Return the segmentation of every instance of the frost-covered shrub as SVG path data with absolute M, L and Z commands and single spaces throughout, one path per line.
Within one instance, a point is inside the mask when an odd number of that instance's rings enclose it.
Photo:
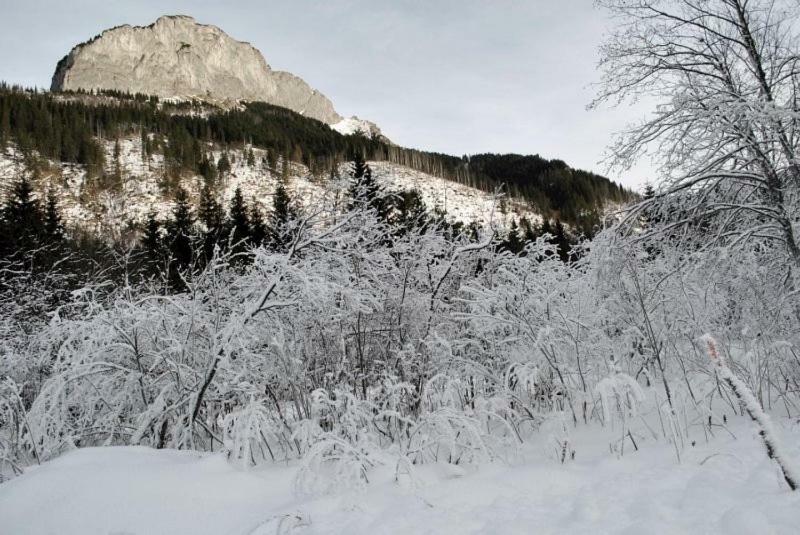
M 793 310 L 796 299 L 760 260 L 761 251 L 749 251 L 732 262 L 710 250 L 682 247 L 667 240 L 656 247 L 606 231 L 597 236 L 578 262 L 565 264 L 545 237 L 529 244 L 521 256 L 498 251 L 490 228 L 473 237 L 433 223 L 399 232 L 376 218 L 370 210 L 331 211 L 324 204 L 294 220 L 292 245 L 284 252 L 253 250 L 253 263 L 244 266 L 219 256 L 203 272 L 187 274 L 187 292 L 167 296 L 143 287 L 125 287 L 104 296 L 90 291 L 76 294 L 69 313 L 58 311 L 36 330 L 20 337 L 6 327 L 3 367 L 0 440 L 4 465 L 10 472 L 76 447 L 128 444 L 225 452 L 231 463 L 246 468 L 269 462 L 294 462 L 299 465 L 297 491 L 311 494 L 367 484 L 376 465 L 411 475 L 420 463 L 445 463 L 472 466 L 514 458 L 523 443 L 535 438 L 554 461 L 565 464 L 580 450 L 575 427 L 602 422 L 620 443 L 611 449 L 620 453 L 626 441 L 639 448 L 642 437 L 671 441 L 679 457 L 691 429 L 712 433 L 738 405 L 717 383 L 714 368 L 693 344 L 700 332 L 715 332 L 731 357 L 730 365 L 767 409 L 773 404 L 794 415 L 797 404 L 799 337 Z

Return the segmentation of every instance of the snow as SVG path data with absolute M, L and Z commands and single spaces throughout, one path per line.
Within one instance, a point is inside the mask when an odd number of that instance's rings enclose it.
M 670 534 L 691 533 L 757 535 L 797 533 L 800 520 L 800 494 L 788 491 L 773 463 L 766 458 L 752 422 L 742 416 L 730 422 L 734 437 L 722 433 L 687 450 L 679 465 L 669 443 L 651 443 L 618 459 L 607 451 L 611 429 L 584 426 L 574 431 L 579 447 L 575 460 L 560 464 L 543 456 L 541 445 L 529 444 L 521 458 L 511 464 L 491 464 L 478 469 L 427 465 L 413 468 L 413 479 L 401 474 L 396 481 L 394 466 L 370 472 L 370 482 L 365 489 L 320 496 L 300 496 L 292 489 L 296 466 L 279 464 L 245 472 L 227 461 L 223 455 L 129 447 L 89 448 L 70 452 L 0 486 L 1 533 L 80 535 L 98 533 L 153 534 L 258 534 L 291 533 L 304 534 L 485 533 L 571 533 Z M 781 428 L 794 458 L 800 457 L 800 428 Z
M 164 196 L 159 185 L 163 174 L 163 157 L 157 153 L 143 159 L 140 138 L 120 138 L 120 168 L 123 180 L 122 190 L 117 193 L 106 191 L 88 195 L 86 173 L 82 166 L 59 162 L 47 162 L 35 186 L 40 195 L 49 190 L 56 192 L 64 221 L 71 226 L 79 226 L 98 235 L 119 238 L 132 226 L 143 224 L 151 210 L 160 218 L 169 217 L 173 204 L 171 199 Z M 491 224 L 507 227 L 512 220 L 525 216 L 534 223 L 542 218 L 521 200 L 506 199 L 502 204 L 489 193 L 402 166 L 385 162 L 369 161 L 375 176 L 390 191 L 417 189 L 428 209 L 438 208 L 447 211 L 447 219 L 468 224 L 475 220 L 481 225 Z M 237 187 L 241 188 L 244 198 L 249 202 L 255 201 L 263 209 L 270 208 L 273 193 L 281 174 L 281 162 L 270 170 L 261 163 L 267 152 L 252 146 L 256 162 L 254 166 L 247 165 L 247 153 L 251 147 L 228 150 L 232 160 L 231 172 L 220 178 L 219 199 L 225 207 Z M 308 206 L 317 205 L 321 197 L 332 194 L 326 190 L 328 177 L 314 177 L 302 164 L 290 163 L 288 178 L 289 190 L 301 205 Z M 25 172 L 24 158 L 12 145 L 0 151 L 0 202 L 14 181 Z M 183 178 L 182 185 L 194 201 L 198 201 L 203 182 L 200 176 Z M 107 173 L 115 172 L 114 141 L 100 140 L 105 152 Z M 209 145 L 208 152 L 217 161 L 222 154 L 221 149 Z M 346 177 L 349 171 L 349 162 L 339 167 L 339 176 Z
M 373 123 L 369 121 L 360 119 L 355 116 L 351 116 L 350 118 L 345 118 L 338 122 L 330 125 L 332 129 L 344 135 L 352 135 L 359 132 L 367 136 L 376 135 L 380 135 L 381 133 L 380 129 Z
M 492 194 L 455 182 L 440 178 L 403 166 L 386 162 L 368 162 L 374 173 L 390 191 L 417 190 L 426 206 L 430 209 L 438 208 L 445 211 L 449 219 L 467 224 L 474 221 L 482 225 L 493 224 L 506 227 L 513 221 L 525 217 L 533 224 L 542 221 L 541 216 L 530 208 L 526 202 L 518 199 L 510 198 L 503 203 Z

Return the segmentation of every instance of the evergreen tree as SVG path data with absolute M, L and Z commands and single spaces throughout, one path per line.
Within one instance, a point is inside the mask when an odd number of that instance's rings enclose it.
M 296 217 L 295 211 L 292 205 L 291 199 L 287 191 L 283 181 L 279 181 L 273 196 L 273 204 L 271 213 L 269 215 L 267 227 L 267 233 L 268 245 L 272 250 L 281 251 L 285 251 L 290 243 L 290 236 L 288 236 L 289 222 Z
M 56 198 L 52 191 L 48 193 L 45 211 L 43 227 L 45 235 L 52 241 L 60 241 L 63 237 L 63 233 L 64 231 L 60 214 L 58 208 Z
M 205 154 L 198 165 L 198 173 L 203 177 L 205 186 L 213 187 L 216 183 L 217 175 L 217 168 L 212 160 Z
M 241 251 L 250 238 L 251 232 L 249 216 L 247 208 L 242 195 L 241 189 L 237 187 L 231 200 L 229 207 L 228 225 L 229 229 L 229 236 L 238 251 Z
M 519 233 L 519 228 L 516 220 L 512 220 L 512 222 L 507 236 L 502 245 L 502 248 L 514 254 L 518 254 L 522 251 L 524 244 Z
M 140 241 L 141 250 L 143 250 L 145 263 L 145 272 L 154 275 L 162 275 L 164 267 L 166 250 L 161 225 L 158 221 L 154 212 L 149 212 L 143 234 Z
M 10 103 L 4 100 L 0 104 L 0 150 L 4 149 L 11 136 L 10 109 Z
M 169 223 L 167 240 L 170 254 L 169 281 L 174 291 L 181 291 L 185 289 L 185 284 L 182 277 L 192 265 L 193 257 L 192 239 L 194 224 L 194 220 L 186 191 L 180 187 L 175 194 L 175 206 L 172 213 L 172 219 Z
M 215 246 L 219 245 L 224 231 L 224 215 L 223 208 L 217 200 L 213 190 L 207 183 L 201 191 L 198 213 L 198 219 L 204 228 L 203 235 L 203 252 L 205 260 L 210 260 L 214 253 Z
M 226 175 L 231 169 L 231 163 L 227 152 L 223 152 L 217 163 L 217 170 L 220 176 Z
M 426 207 L 418 190 L 407 190 L 393 196 L 389 202 L 391 205 L 388 211 L 392 216 L 392 221 L 395 226 L 397 233 L 402 234 L 409 231 L 416 226 L 424 228 L 429 222 L 429 218 Z
M 571 251 L 572 247 L 571 242 L 562 223 L 558 220 L 556 220 L 554 234 L 552 243 L 557 246 L 558 255 L 563 262 L 569 262 L 571 259 Z
M 374 210 L 380 219 L 386 220 L 388 217 L 387 205 L 383 197 L 381 189 L 374 178 L 371 169 L 362 157 L 360 153 L 356 152 L 353 157 L 351 168 L 351 173 L 350 196 L 352 200 L 351 207 L 356 206 L 364 206 Z
M 540 229 L 540 235 L 550 235 L 551 242 L 554 232 L 551 221 L 548 219 L 544 219 Z
M 254 247 L 258 247 L 264 245 L 268 237 L 268 230 L 262 213 L 255 201 L 251 204 L 250 215 L 251 241 Z
M 522 238 L 525 243 L 533 242 L 538 238 L 539 234 L 536 229 L 526 217 L 522 217 L 520 221 L 520 225 L 522 232 Z
M 161 226 L 157 220 L 154 212 L 149 212 L 141 242 L 142 247 L 149 258 L 154 261 L 160 259 L 163 251 L 163 246 L 161 232 Z
M 44 233 L 44 217 L 40 205 L 33 196 L 33 189 L 31 183 L 25 176 L 14 184 L 12 191 L 2 211 L 2 240 L 4 248 L 9 252 L 21 249 L 29 249 L 37 245 Z

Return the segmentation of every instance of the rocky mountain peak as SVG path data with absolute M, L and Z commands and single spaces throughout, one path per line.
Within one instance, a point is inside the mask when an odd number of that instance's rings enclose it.
M 54 91 L 104 89 L 146 94 L 172 98 L 196 98 L 219 104 L 241 101 L 262 101 L 284 107 L 329 124 L 336 124 L 343 120 L 328 98 L 291 73 L 272 70 L 258 50 L 248 43 L 235 40 L 218 27 L 199 23 L 188 15 L 161 16 L 149 26 L 120 26 L 106 30 L 92 39 L 76 46 L 57 65 L 50 88 Z

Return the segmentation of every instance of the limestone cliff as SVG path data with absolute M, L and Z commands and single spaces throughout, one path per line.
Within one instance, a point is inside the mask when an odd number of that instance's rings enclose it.
M 58 64 L 52 79 L 51 90 L 106 89 L 177 98 L 197 98 L 220 104 L 242 100 L 261 101 L 285 107 L 329 124 L 335 124 L 343 119 L 335 110 L 330 100 L 292 73 L 272 70 L 258 50 L 248 43 L 237 41 L 215 26 L 200 24 L 189 16 L 163 16 L 149 26 L 141 27 L 126 25 L 107 30 L 91 40 L 76 46 Z

